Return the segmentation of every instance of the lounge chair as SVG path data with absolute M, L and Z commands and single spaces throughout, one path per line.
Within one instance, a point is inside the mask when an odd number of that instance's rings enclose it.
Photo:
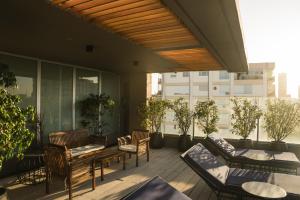
M 180 192 L 174 188 L 166 182 L 161 178 L 162 177 L 157 176 L 153 178 L 152 178 L 144 183 L 143 185 L 136 190 L 122 198 L 122 200 L 172 200 L 192 200 L 184 194 Z
M 224 194 L 230 194 L 238 198 L 249 195 L 243 191 L 242 186 L 243 183 L 251 181 L 256 181 L 268 183 L 279 186 L 285 190 L 287 194 L 287 199 L 300 199 L 300 176 L 285 174 L 266 172 L 259 171 L 247 169 L 230 168 L 225 164 L 220 161 L 209 151 L 200 143 L 195 145 L 181 155 L 181 158 L 206 182 L 215 193 L 219 200 Z
M 294 153 L 290 152 L 278 152 L 265 150 L 247 149 L 237 149 L 221 137 L 215 134 L 209 135 L 207 140 L 208 142 L 208 147 L 213 146 L 213 150 L 217 150 L 218 153 L 230 164 L 238 164 L 239 167 L 243 168 L 249 165 L 263 167 L 271 171 L 276 172 L 277 169 L 288 169 L 294 171 L 297 175 L 297 169 L 300 168 L 300 161 Z

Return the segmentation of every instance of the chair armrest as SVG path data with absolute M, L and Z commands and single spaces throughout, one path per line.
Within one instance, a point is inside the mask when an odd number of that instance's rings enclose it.
M 141 139 L 137 141 L 139 145 L 141 144 L 148 143 L 150 140 L 150 138 L 143 138 L 145 139 Z
M 131 136 L 130 135 L 126 135 L 128 136 L 120 137 L 117 138 L 118 142 L 118 146 L 129 144 L 131 144 Z

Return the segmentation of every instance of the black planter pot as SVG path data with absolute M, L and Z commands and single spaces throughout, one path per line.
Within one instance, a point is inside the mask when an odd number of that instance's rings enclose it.
M 279 142 L 272 141 L 270 144 L 271 144 L 271 150 L 276 151 L 287 151 L 288 149 L 288 145 L 284 142 L 281 141 Z
M 179 137 L 178 146 L 178 150 L 181 152 L 183 152 L 189 149 L 192 145 L 191 136 L 189 135 L 180 135 Z
M 164 144 L 164 142 L 163 137 L 161 132 L 155 132 L 151 134 L 150 135 L 150 147 L 156 149 L 162 148 Z
M 6 189 L 2 187 L 0 187 L 0 200 L 8 200 L 7 193 Z
M 253 141 L 250 139 L 240 139 L 239 142 L 239 147 L 242 148 L 253 148 Z

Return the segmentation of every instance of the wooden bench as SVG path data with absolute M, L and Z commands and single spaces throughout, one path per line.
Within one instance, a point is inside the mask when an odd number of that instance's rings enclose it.
M 87 130 L 78 130 L 74 131 L 70 131 L 58 132 L 49 134 L 49 146 L 45 150 L 46 181 L 46 192 L 49 193 L 49 187 L 51 178 L 54 174 L 64 178 L 69 192 L 69 199 L 72 199 L 72 187 L 86 181 L 87 180 L 92 179 L 92 188 L 95 189 L 94 181 L 95 177 L 94 160 L 99 153 L 102 152 L 106 145 L 107 139 L 106 137 L 100 137 L 90 136 Z

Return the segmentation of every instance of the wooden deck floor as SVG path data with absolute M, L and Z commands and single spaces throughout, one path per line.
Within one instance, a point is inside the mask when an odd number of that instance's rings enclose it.
M 181 191 L 193 199 L 201 200 L 216 199 L 214 195 L 209 188 L 200 177 L 191 170 L 179 157 L 180 153 L 175 149 L 164 148 L 159 150 L 151 150 L 149 164 L 144 157 L 140 158 L 140 167 L 135 167 L 135 160 L 134 158 L 127 160 L 126 171 L 122 170 L 122 163 L 112 163 L 110 167 L 105 169 L 104 181 L 100 182 L 100 170 L 97 170 L 97 185 L 96 190 L 92 191 L 91 188 L 91 182 L 89 181 L 74 189 L 74 199 L 95 200 L 109 200 L 118 199 L 136 188 L 146 180 L 154 176 L 159 175 L 174 187 L 180 191 Z M 29 186 L 20 184 L 10 186 L 8 189 L 8 194 L 11 200 L 22 200 L 45 199 L 68 199 L 67 193 L 64 189 L 64 182 L 61 180 L 54 180 L 51 186 L 51 195 L 45 195 L 45 185 L 44 183 L 33 186 Z

